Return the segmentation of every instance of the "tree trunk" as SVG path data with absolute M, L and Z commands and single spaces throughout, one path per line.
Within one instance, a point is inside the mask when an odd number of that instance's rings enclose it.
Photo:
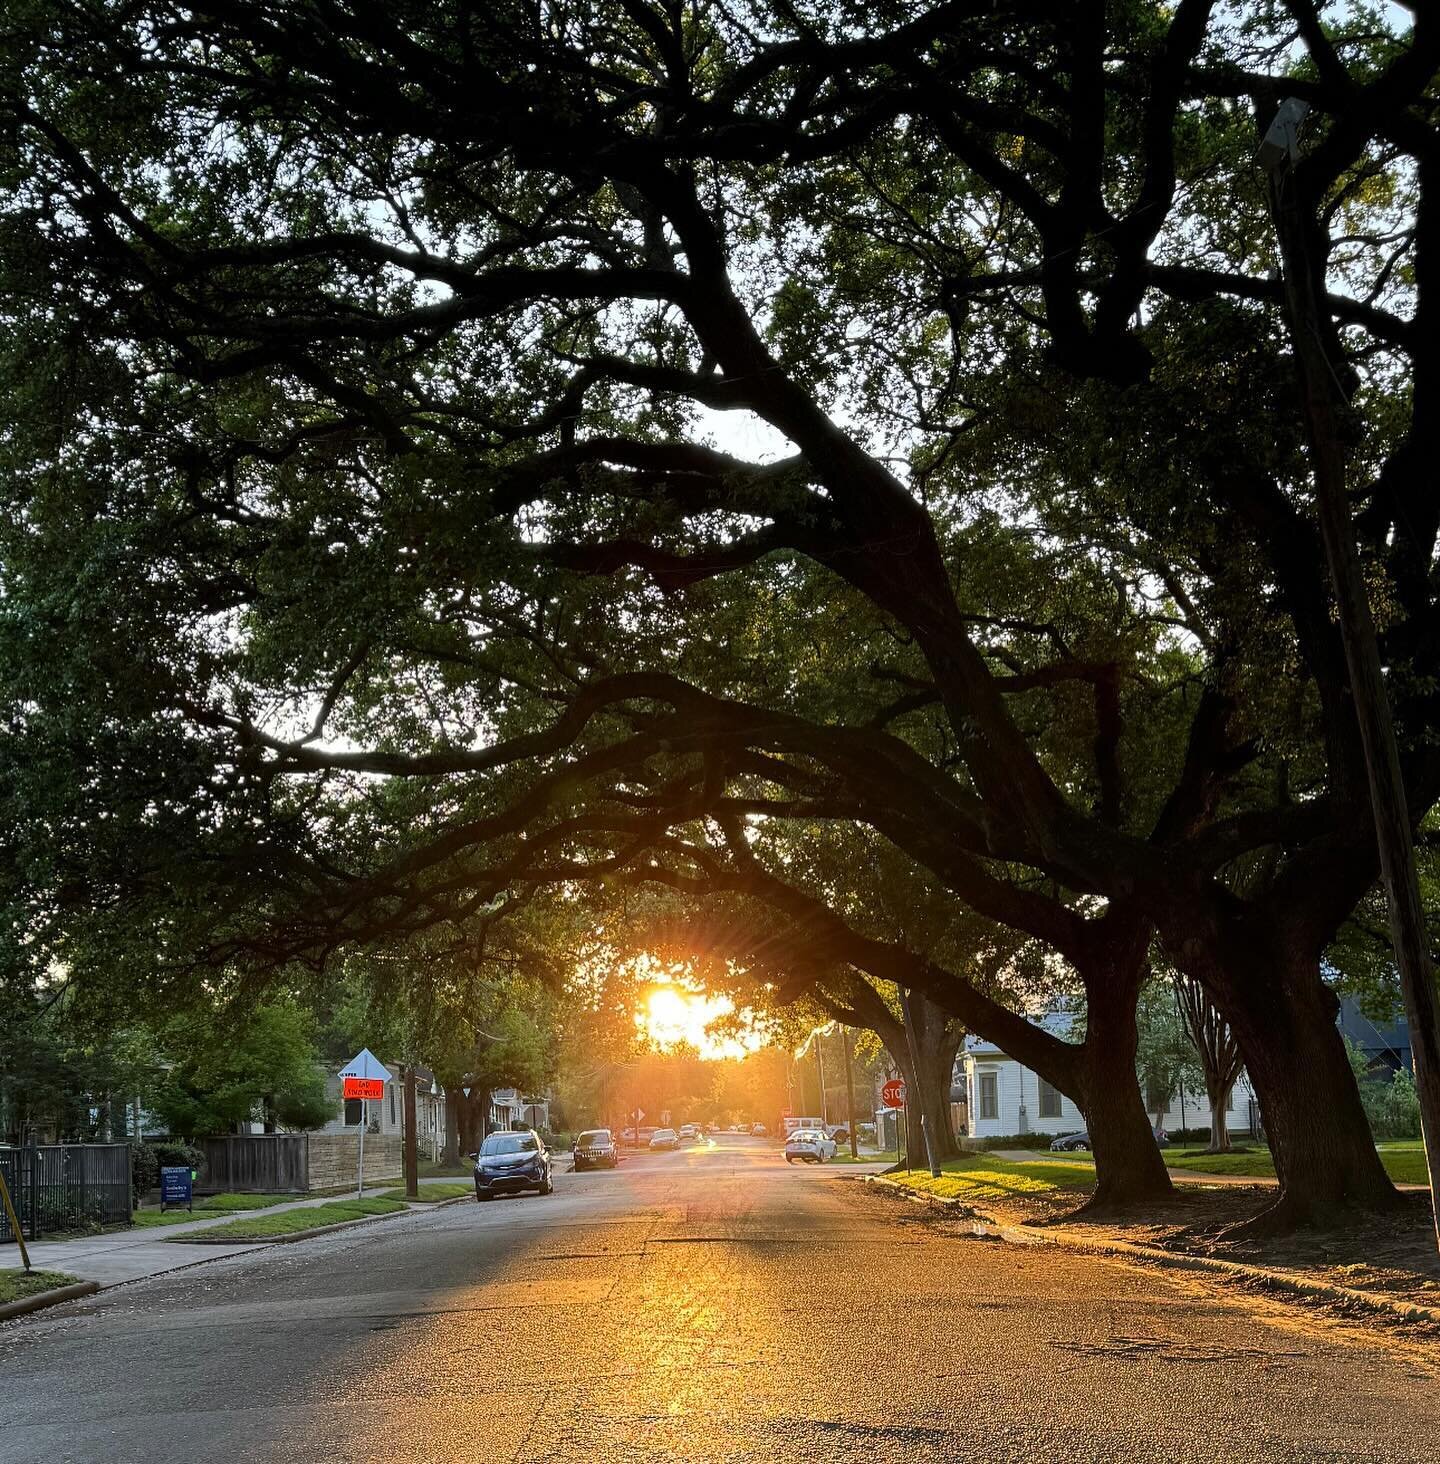
M 1221 940 L 1185 942 L 1181 952 L 1229 1019 L 1262 1111 L 1281 1189 L 1276 1203 L 1247 1227 L 1257 1233 L 1281 1231 L 1322 1220 L 1337 1207 L 1383 1210 L 1394 1206 L 1399 1198 L 1380 1161 L 1336 1021 L 1339 1001 L 1321 978 L 1318 951 L 1303 950 L 1272 924 L 1258 937 L 1254 929 L 1224 933 Z
M 1210 1090 L 1207 1084 L 1207 1094 L 1210 1110 L 1210 1143 L 1207 1152 L 1216 1154 L 1229 1152 L 1231 1148 L 1229 1136 L 1227 1113 L 1227 1101 L 1231 1090 L 1219 1091 Z
M 444 1107 L 445 1123 L 444 1146 L 441 1164 L 447 1168 L 459 1167 L 461 1157 L 461 1146 L 459 1101 L 460 1097 L 458 1085 L 447 1082 L 443 1085 L 445 1094 Z
M 1138 991 L 1145 969 L 1143 948 L 1137 961 L 1128 963 L 1131 968 L 1083 971 L 1087 995 L 1087 1029 L 1082 1051 L 1083 1108 L 1096 1166 L 1097 1188 L 1085 1211 L 1109 1212 L 1174 1196 L 1174 1190 L 1135 1076 L 1138 1041 L 1136 1010 Z

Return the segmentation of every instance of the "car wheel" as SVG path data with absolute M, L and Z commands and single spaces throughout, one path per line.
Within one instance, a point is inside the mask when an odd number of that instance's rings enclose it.
M 553 1182 L 548 1178 L 540 1185 L 538 1193 L 542 1196 L 548 1196 L 552 1194 L 554 1189 Z
M 477 1192 L 476 1197 L 477 1202 L 488 1202 L 492 1197 L 491 1195 Z
M 788 1155 L 787 1154 L 786 1159 L 787 1164 L 793 1164 L 794 1160 L 794 1156 Z

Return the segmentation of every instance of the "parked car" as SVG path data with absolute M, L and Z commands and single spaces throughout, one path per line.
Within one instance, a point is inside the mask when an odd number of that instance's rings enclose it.
M 766 1126 L 762 1123 L 755 1123 L 751 1125 L 749 1132 L 753 1136 L 766 1136 L 768 1132 Z
M 793 1163 L 798 1159 L 810 1163 L 822 1163 L 834 1157 L 837 1151 L 836 1143 L 821 1128 L 795 1129 L 785 1139 L 785 1156 L 787 1163 Z
M 843 1123 L 827 1126 L 826 1131 L 831 1139 L 838 1144 L 848 1144 L 850 1135 L 847 1124 Z
M 654 1131 L 649 1141 L 649 1149 L 654 1150 L 672 1150 L 677 1148 L 679 1144 L 679 1139 L 675 1130 L 668 1128 L 659 1128 Z
M 692 1124 L 685 1124 L 680 1127 L 678 1137 L 681 1142 L 696 1142 L 701 1136 L 701 1131 L 698 1125 Z
M 1078 1151 L 1088 1151 L 1092 1148 L 1088 1132 L 1083 1131 L 1057 1138 L 1050 1144 L 1050 1149 L 1055 1152 Z M 1163 1129 L 1153 1130 L 1153 1137 L 1160 1148 L 1169 1147 L 1171 1142 Z
M 618 1149 L 609 1129 L 599 1129 L 580 1133 L 576 1138 L 572 1152 L 575 1171 L 597 1168 L 617 1168 L 619 1160 Z
M 475 1158 L 474 1179 L 477 1200 L 488 1200 L 496 1195 L 533 1189 L 543 1196 L 553 1193 L 550 1155 L 534 1131 L 492 1133 L 485 1138 Z

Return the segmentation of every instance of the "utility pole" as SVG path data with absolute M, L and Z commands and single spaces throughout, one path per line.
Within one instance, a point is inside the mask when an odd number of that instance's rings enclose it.
M 914 1082 L 915 1092 L 906 1094 L 906 1113 L 907 1123 L 910 1105 L 920 1098 L 920 1088 L 922 1071 L 908 988 L 899 984 L 898 990 Z M 932 1178 L 939 1178 L 941 1171 L 935 1158 L 933 1141 L 922 1101 L 920 1105 L 920 1123 L 927 1164 Z
M 1322 336 L 1310 232 L 1316 227 L 1313 206 L 1303 197 L 1294 165 L 1299 155 L 1298 129 L 1308 107 L 1293 97 L 1283 102 L 1261 148 L 1260 159 L 1270 173 L 1272 210 L 1282 258 L 1286 302 L 1305 403 L 1319 521 L 1335 597 L 1345 656 L 1365 761 L 1381 869 L 1389 910 L 1392 940 L 1410 1032 L 1422 1134 L 1432 1189 L 1440 1186 L 1440 1004 L 1430 957 L 1416 870 L 1410 816 L 1372 614 L 1357 553 L 1346 490 L 1347 469 L 1340 420 L 1350 407 Z M 1436 1241 L 1440 1247 L 1440 1205 L 1435 1206 Z
M 853 1078 L 853 1039 L 848 1028 L 842 1027 L 841 1033 L 844 1056 L 847 1102 L 848 1132 L 852 1159 L 858 1159 L 858 1149 Z
M 816 1056 L 817 1076 L 819 1087 L 819 1107 L 822 1124 L 828 1126 L 828 1110 L 826 1102 L 826 1091 L 823 1061 L 823 1033 L 820 1029 L 814 1033 L 814 1040 Z
M 403 1103 L 403 1163 L 406 1197 L 413 1200 L 418 1198 L 418 1155 L 416 1069 L 414 1063 L 406 1063 L 404 1070 Z

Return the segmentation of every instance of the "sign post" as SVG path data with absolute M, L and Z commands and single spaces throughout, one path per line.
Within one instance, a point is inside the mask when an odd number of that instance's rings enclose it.
M 906 1162 L 907 1172 L 909 1167 L 908 1136 L 905 1132 L 906 1124 L 906 1084 L 901 1078 L 893 1078 L 886 1081 L 881 1090 L 882 1102 L 898 1114 L 896 1123 L 897 1141 L 897 1161 L 899 1156 L 899 1151 L 903 1151 Z
M 363 1171 L 365 1130 L 368 1125 L 368 1101 L 383 1099 L 384 1086 L 390 1075 L 388 1070 L 367 1048 L 363 1048 L 341 1071 L 343 1098 L 358 1099 L 361 1105 L 358 1141 L 357 1170 L 357 1198 L 363 1197 Z

